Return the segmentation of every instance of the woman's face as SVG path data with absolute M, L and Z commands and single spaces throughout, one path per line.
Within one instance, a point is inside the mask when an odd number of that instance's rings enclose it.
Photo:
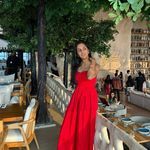
M 77 53 L 78 55 L 82 60 L 90 58 L 89 57 L 89 50 L 85 44 L 83 43 L 81 43 L 77 45 Z
M 112 99 L 115 95 L 114 93 L 111 93 L 111 94 Z

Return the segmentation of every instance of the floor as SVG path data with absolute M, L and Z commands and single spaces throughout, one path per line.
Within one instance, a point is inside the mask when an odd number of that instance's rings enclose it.
M 49 108 L 50 115 L 53 119 L 56 126 L 52 127 L 49 127 L 40 129 L 36 129 L 36 133 L 38 141 L 39 141 L 40 149 L 41 150 L 57 150 L 57 142 L 59 134 L 60 126 L 63 120 L 63 118 L 57 110 L 54 105 L 51 105 Z M 126 101 L 126 97 L 123 92 L 122 94 L 121 92 L 122 102 L 123 103 L 127 105 L 128 113 L 132 114 L 133 115 L 143 115 L 149 117 L 150 117 L 150 111 L 145 110 L 141 108 L 135 106 L 135 105 L 130 104 Z M 34 142 L 33 141 L 30 145 L 31 150 L 37 150 L 36 146 Z M 149 143 L 144 146 L 148 147 L 146 148 L 150 150 L 150 143 Z M 16 150 L 18 149 L 14 149 L 12 150 Z
M 127 113 L 128 113 L 132 115 L 145 116 L 150 117 L 150 111 L 147 110 L 142 108 L 138 107 L 137 106 L 132 104 L 127 101 L 127 96 L 123 93 L 125 92 L 121 92 L 121 99 L 122 97 L 121 102 L 127 106 Z

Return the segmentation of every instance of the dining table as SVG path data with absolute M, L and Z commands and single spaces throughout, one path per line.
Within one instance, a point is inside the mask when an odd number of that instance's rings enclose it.
M 145 143 L 150 142 L 150 136 L 145 135 L 138 132 L 139 127 L 140 128 L 144 128 L 143 127 L 142 125 L 135 122 L 134 122 L 130 124 L 126 124 L 126 123 L 122 121 L 122 118 L 126 118 L 124 117 L 130 118 L 131 115 L 127 113 L 127 114 L 122 116 L 116 117 L 114 117 L 113 113 L 114 115 L 115 111 L 110 112 L 105 110 L 105 108 L 101 106 L 99 106 L 98 112 L 99 114 L 104 116 L 107 120 L 111 122 L 116 126 L 133 137 L 137 142 L 141 144 L 141 143 Z
M 21 121 L 23 120 L 24 112 L 25 114 L 24 107 L 25 106 L 18 104 L 20 103 L 15 103 L 17 104 L 9 104 L 4 108 L 0 108 L 0 120 L 1 120 L 5 123 L 7 123 Z

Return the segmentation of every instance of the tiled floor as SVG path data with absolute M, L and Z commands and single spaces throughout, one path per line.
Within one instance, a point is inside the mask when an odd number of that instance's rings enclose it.
M 145 116 L 150 117 L 150 111 L 147 110 L 136 106 L 132 104 L 127 101 L 127 97 L 122 91 L 121 96 L 122 100 L 121 98 L 123 105 L 124 103 L 127 107 L 127 113 L 131 114 L 132 115 Z
M 59 133 L 60 125 L 62 122 L 63 118 L 54 107 L 50 107 L 49 111 L 51 116 L 52 116 L 53 119 L 56 124 L 56 126 L 54 127 L 41 129 L 37 129 L 36 132 L 37 138 L 39 142 L 40 148 L 40 150 L 56 150 L 57 148 L 57 142 Z M 126 101 L 126 97 L 123 92 L 122 94 L 121 92 L 122 102 L 123 103 L 127 105 L 128 113 L 130 113 L 132 115 L 141 115 L 145 116 L 150 117 L 150 111 L 145 110 L 134 105 L 130 104 Z M 33 142 L 30 144 L 31 150 L 37 150 L 36 146 L 34 142 Z M 149 149 L 148 147 L 150 147 L 150 143 L 148 144 L 147 144 L 147 149 Z M 14 150 L 16 150 L 15 148 Z

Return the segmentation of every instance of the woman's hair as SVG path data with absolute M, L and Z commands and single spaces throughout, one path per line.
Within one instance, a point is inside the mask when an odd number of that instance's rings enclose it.
M 74 55 L 74 59 L 72 69 L 71 86 L 72 84 L 73 88 L 76 84 L 75 79 L 75 75 L 78 69 L 81 64 L 82 61 L 80 57 L 78 56 L 77 51 L 77 46 L 82 43 L 83 44 L 88 48 L 89 52 L 89 58 L 91 58 L 91 55 L 90 50 L 85 41 L 82 41 L 80 40 L 76 42 L 75 45 L 74 50 L 75 48 Z

